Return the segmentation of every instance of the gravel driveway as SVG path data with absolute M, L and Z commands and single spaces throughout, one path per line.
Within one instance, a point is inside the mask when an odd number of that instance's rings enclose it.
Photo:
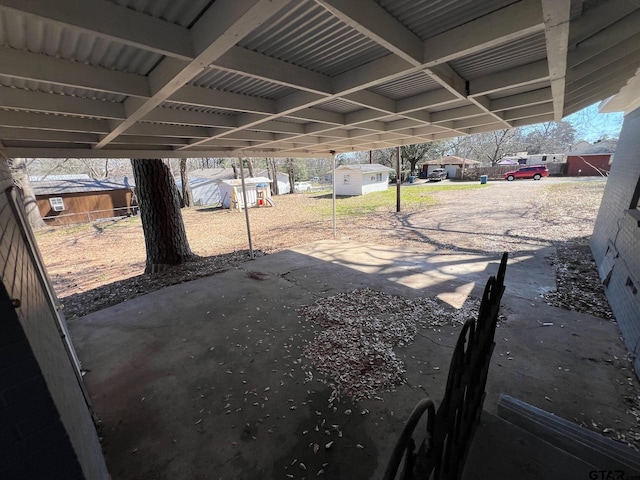
M 597 179 L 567 182 L 567 179 L 549 178 L 541 181 L 523 180 L 512 182 L 492 182 L 488 188 L 460 191 L 441 192 L 436 194 L 441 203 L 423 212 L 418 212 L 399 217 L 400 235 L 413 236 L 438 248 L 476 252 L 523 252 L 591 235 L 604 188 L 605 182 Z
M 492 181 L 480 188 L 461 190 L 442 190 L 427 182 L 405 185 L 402 189 L 420 189 L 432 192 L 438 203 L 429 206 L 411 205 L 396 214 L 395 203 L 372 214 L 338 218 L 336 236 L 340 239 L 406 247 L 418 253 L 442 251 L 494 252 L 498 254 L 506 250 L 515 253 L 573 241 L 582 241 L 591 234 L 605 184 L 604 180 L 589 178 L 580 179 L 546 178 L 541 181 L 519 180 L 514 182 Z M 157 275 L 142 275 L 145 259 L 144 237 L 138 217 L 67 228 L 60 227 L 38 232 L 37 239 L 57 294 L 63 301 L 67 318 L 79 316 L 167 286 L 214 273 L 248 259 L 245 216 L 235 211 L 202 208 L 182 211 L 191 248 L 200 258 L 193 262 Z M 326 193 L 284 195 L 276 198 L 277 208 L 250 209 L 253 245 L 259 254 L 276 252 L 295 246 L 333 237 L 332 221 L 318 214 L 319 205 L 330 202 Z

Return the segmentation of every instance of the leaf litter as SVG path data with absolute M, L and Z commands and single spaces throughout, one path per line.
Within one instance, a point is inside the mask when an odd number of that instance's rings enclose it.
M 312 305 L 301 307 L 297 313 L 322 328 L 315 337 L 304 349 L 303 353 L 311 363 L 302 366 L 306 370 L 312 368 L 328 377 L 328 384 L 333 391 L 329 398 L 330 402 L 345 395 L 356 401 L 372 398 L 379 392 L 391 389 L 396 385 L 403 383 L 403 375 L 406 370 L 404 364 L 394 351 L 394 347 L 407 345 L 414 341 L 418 329 L 441 327 L 445 325 L 462 325 L 468 318 L 476 318 L 480 300 L 470 297 L 460 310 L 447 309 L 435 299 L 425 297 L 409 298 L 380 292 L 367 288 L 361 288 L 318 300 Z

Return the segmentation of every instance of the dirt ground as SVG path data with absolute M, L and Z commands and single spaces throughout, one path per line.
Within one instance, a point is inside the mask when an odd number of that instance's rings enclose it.
M 428 205 L 413 205 L 396 214 L 394 204 L 362 216 L 339 217 L 337 224 L 337 239 L 403 247 L 418 254 L 437 252 L 501 253 L 506 250 L 513 254 L 551 247 L 556 253 L 540 259 L 556 266 L 558 291 L 544 295 L 547 304 L 594 315 L 610 321 L 613 317 L 603 293 L 588 244 L 606 182 L 600 178 L 566 179 L 547 178 L 542 181 L 491 182 L 484 187 L 465 190 L 441 190 L 426 182 L 402 188 L 422 189 L 436 199 Z M 182 212 L 191 248 L 199 257 L 194 261 L 158 274 L 143 275 L 145 259 L 144 240 L 140 219 L 135 217 L 69 227 L 51 228 L 37 233 L 37 240 L 66 317 L 72 319 L 170 285 L 225 271 L 248 259 L 245 217 L 241 212 L 206 208 L 198 208 Z M 253 244 L 258 256 L 321 240 L 333 238 L 332 220 L 326 213 L 330 209 L 330 196 L 323 192 L 278 196 L 276 208 L 250 209 Z M 640 419 L 640 398 L 631 379 L 623 396 L 629 413 Z M 612 437 L 635 446 L 640 446 L 640 429 L 632 428 L 621 432 L 607 427 Z M 626 370 L 630 362 L 621 358 L 619 368 Z
M 396 214 L 394 205 L 371 214 L 338 218 L 337 238 L 409 247 L 418 253 L 445 250 L 500 252 L 507 250 L 514 252 L 586 237 L 591 234 L 605 183 L 597 178 L 578 181 L 548 178 L 542 181 L 492 182 L 486 187 L 468 190 L 434 191 L 434 184 L 420 183 L 402 188 L 419 188 L 432 193 L 438 203 L 423 208 L 413 205 Z M 145 259 L 144 238 L 139 216 L 66 227 L 49 228 L 37 233 L 37 240 L 57 295 L 61 299 L 143 274 Z M 333 237 L 332 219 L 318 212 L 330 208 L 330 197 L 325 193 L 277 196 L 275 208 L 250 209 L 251 230 L 254 249 L 269 254 L 294 246 Z M 248 245 L 244 215 L 237 211 L 199 207 L 182 211 L 189 242 L 194 253 L 203 258 L 228 254 L 217 262 L 209 260 L 204 268 L 197 264 L 192 266 L 199 276 L 213 272 L 229 262 L 238 261 L 245 256 Z M 141 283 L 158 280 L 146 275 Z

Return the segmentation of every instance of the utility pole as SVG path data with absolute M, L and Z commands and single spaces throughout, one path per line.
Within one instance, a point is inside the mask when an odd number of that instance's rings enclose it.
M 396 169 L 396 187 L 397 193 L 396 212 L 401 212 L 401 172 L 400 149 L 399 145 L 396 149 L 396 158 L 397 162 Z
M 330 153 L 332 157 L 332 166 L 333 170 L 332 177 L 332 198 L 333 232 L 333 236 L 335 240 L 337 237 L 336 214 L 336 192 L 335 188 L 336 184 L 336 178 L 335 174 L 336 168 L 336 158 L 335 151 L 331 150 Z
M 248 239 L 250 254 L 250 258 L 254 260 L 254 253 L 252 245 L 252 241 L 250 227 L 250 223 L 248 209 L 248 203 L 246 190 L 245 185 L 244 168 L 242 158 L 238 156 L 238 159 L 240 166 L 241 179 L 243 200 L 245 215 L 247 229 Z

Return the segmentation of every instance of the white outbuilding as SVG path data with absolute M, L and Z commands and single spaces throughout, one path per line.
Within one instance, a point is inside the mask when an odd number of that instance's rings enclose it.
M 245 185 L 248 208 L 262 206 L 274 206 L 275 204 L 271 196 L 271 192 L 270 185 L 272 181 L 266 177 L 249 177 L 245 179 Z M 241 179 L 221 180 L 218 184 L 220 192 L 222 207 L 227 208 L 242 209 L 244 206 L 244 199 L 242 191 L 242 183 Z
M 336 178 L 335 190 L 337 195 L 361 195 L 377 191 L 383 191 L 388 189 L 389 181 L 389 174 L 394 171 L 392 168 L 379 164 L 355 164 L 351 165 L 344 165 L 337 167 L 335 172 Z

